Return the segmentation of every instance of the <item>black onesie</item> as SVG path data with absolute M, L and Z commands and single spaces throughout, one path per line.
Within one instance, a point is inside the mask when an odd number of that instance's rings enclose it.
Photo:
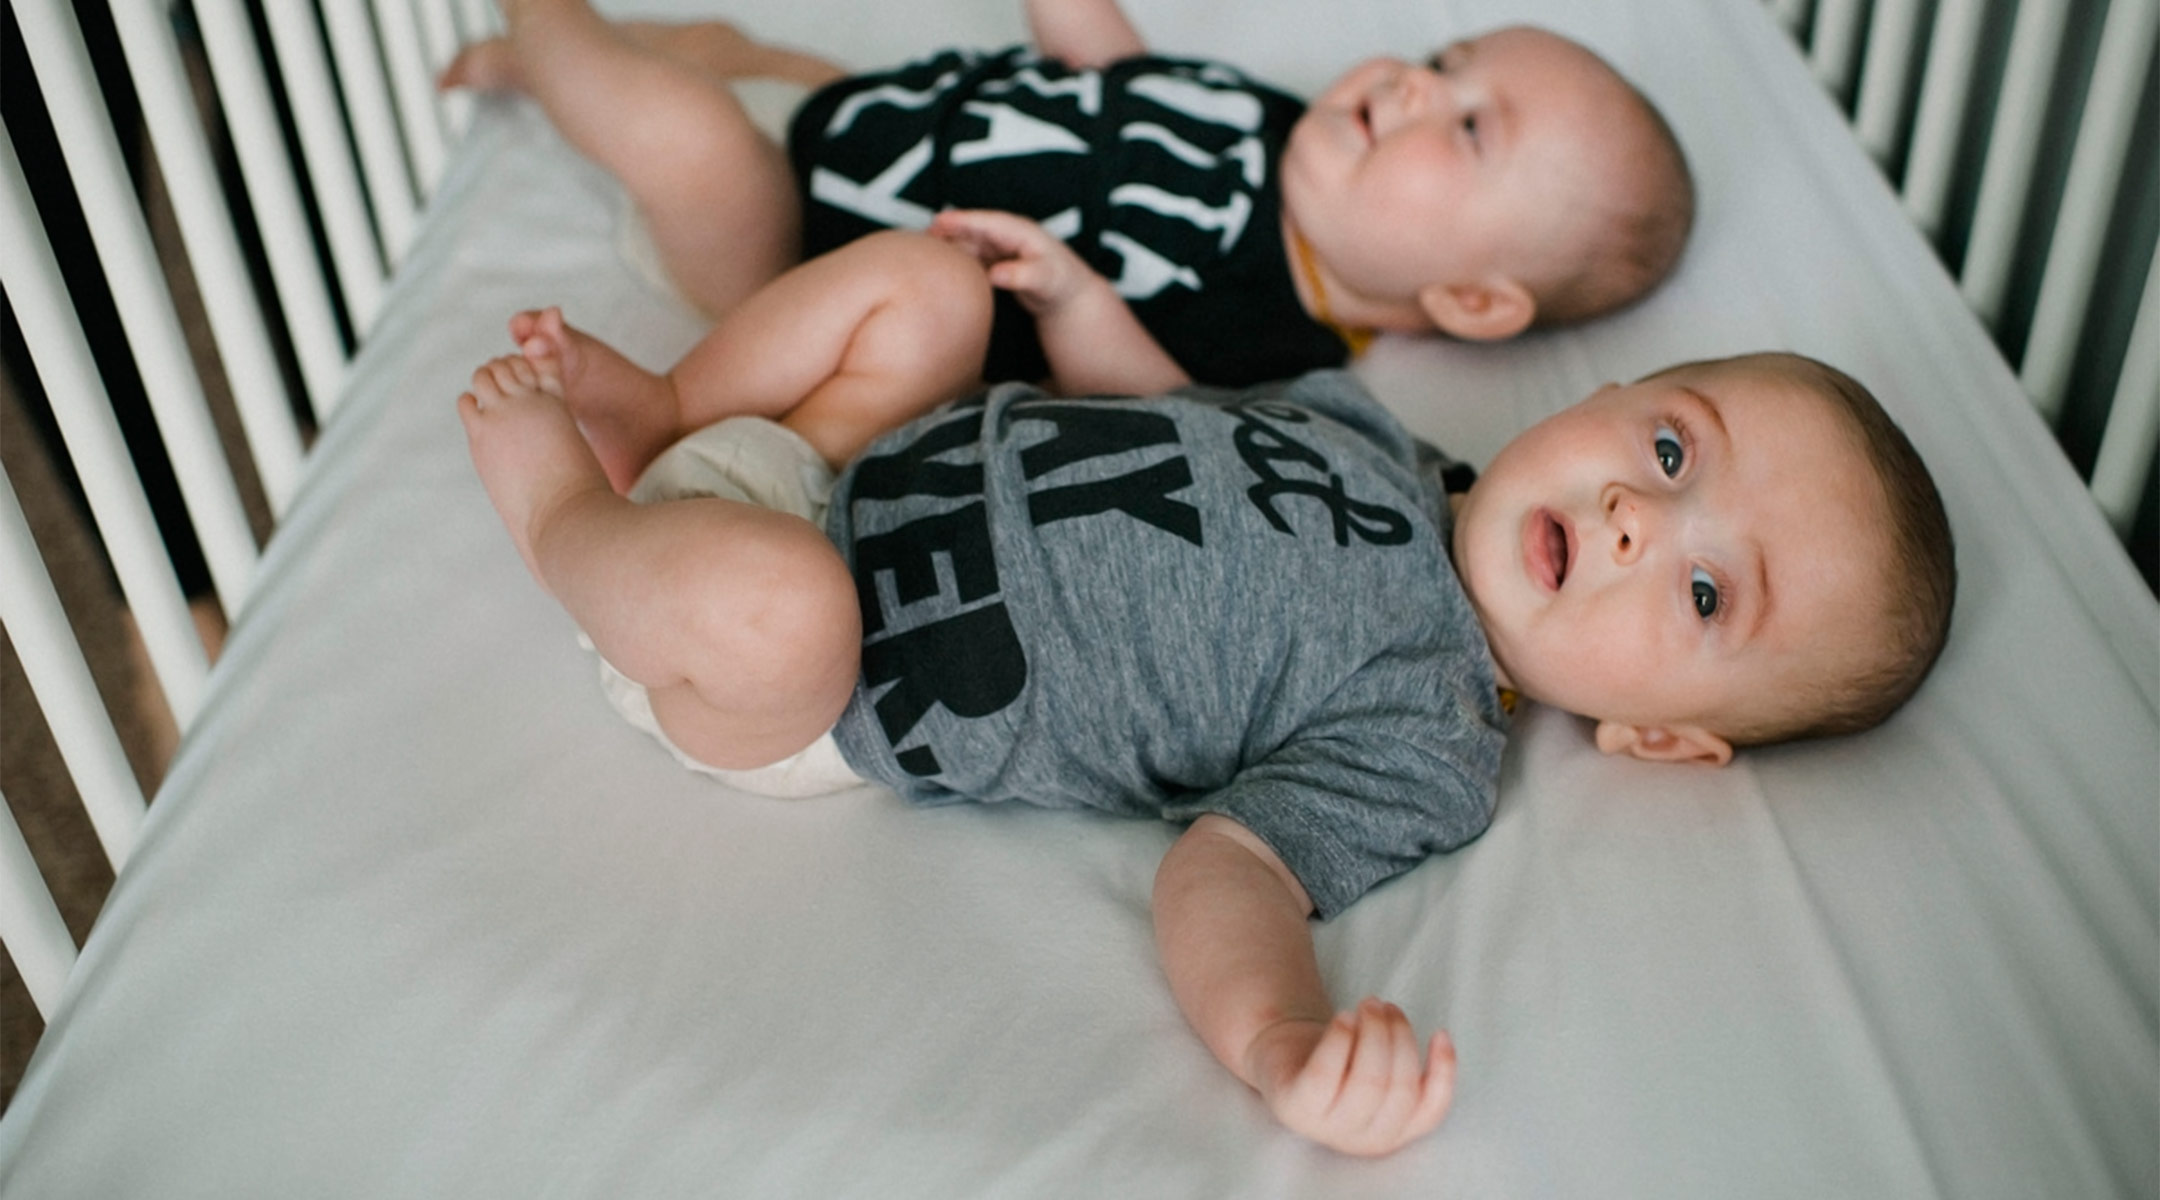
M 890 72 L 842 79 L 812 95 L 792 121 L 788 146 L 803 199 L 805 259 L 883 228 L 920 229 L 944 208 L 997 208 L 1037 219 L 1113 283 L 1157 342 L 1198 382 L 1236 387 L 1344 363 L 1348 350 L 1338 334 L 1309 317 L 1297 299 L 1281 231 L 1275 165 L 1304 104 L 1220 64 L 1153 57 L 1128 58 L 1100 70 L 1075 71 L 1022 47 L 991 54 L 952 50 Z M 989 380 L 1041 380 L 1048 372 L 1032 320 L 1012 297 L 1002 294 L 984 373 Z

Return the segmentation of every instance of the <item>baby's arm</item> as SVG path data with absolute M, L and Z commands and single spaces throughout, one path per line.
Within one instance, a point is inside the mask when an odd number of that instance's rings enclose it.
M 1035 45 L 1045 55 L 1059 60 L 1076 69 L 1099 68 L 1117 60 L 1145 53 L 1146 46 L 1114 0 L 1027 0 L 1027 13 Z
M 935 218 L 929 232 L 973 252 L 985 265 L 992 285 L 1012 292 L 1036 318 L 1037 331 L 1052 373 L 1052 388 L 1063 395 L 1153 395 L 1192 381 L 1140 322 L 1109 282 L 1036 222 L 1010 213 L 979 210 L 947 210 Z
M 1340 1151 L 1366 1156 L 1390 1153 L 1439 1126 L 1451 1103 L 1455 1063 L 1452 1042 L 1436 1032 L 1427 1054 L 1420 1055 L 1416 1032 L 1395 1005 L 1368 998 L 1350 1012 L 1334 1013 L 1319 973 L 1307 920 L 1312 906 L 1300 883 L 1265 842 L 1231 819 L 1212 814 L 1201 817 L 1173 846 L 1158 871 L 1153 894 L 1158 947 L 1174 995 L 1185 1016 L 1220 1061 L 1259 1093 L 1284 1126 Z

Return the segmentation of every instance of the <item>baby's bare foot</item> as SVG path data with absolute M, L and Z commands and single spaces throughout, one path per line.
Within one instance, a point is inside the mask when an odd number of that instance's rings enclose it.
M 463 47 L 437 78 L 437 88 L 446 91 L 463 88 L 487 91 L 525 91 L 524 78 L 519 64 L 516 41 L 520 25 L 533 4 L 528 0 L 498 0 L 497 7 L 502 14 L 508 33 L 503 36 L 486 38 Z
M 626 494 L 647 465 L 681 435 L 679 403 L 672 382 L 635 364 L 608 345 L 568 325 L 557 307 L 516 313 L 509 322 L 510 335 L 528 360 L 551 359 L 557 366 L 565 403 L 616 491 Z
M 523 91 L 523 85 L 514 50 L 507 39 L 498 36 L 464 46 L 437 78 L 438 90 L 470 89 L 484 91 Z
M 582 493 L 607 490 L 607 479 L 564 405 L 557 364 L 551 359 L 531 360 L 523 356 L 504 356 L 484 364 L 473 374 L 471 390 L 460 396 L 459 407 L 474 464 L 492 502 L 530 571 L 546 586 L 546 580 L 535 551 L 545 525 L 568 500 Z

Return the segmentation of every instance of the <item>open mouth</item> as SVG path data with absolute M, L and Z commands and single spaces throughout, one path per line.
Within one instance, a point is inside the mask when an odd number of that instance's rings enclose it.
M 1532 575 L 1547 589 L 1557 591 L 1565 583 L 1572 560 L 1573 531 L 1562 518 L 1548 510 L 1539 509 L 1532 514 L 1525 528 L 1525 555 Z

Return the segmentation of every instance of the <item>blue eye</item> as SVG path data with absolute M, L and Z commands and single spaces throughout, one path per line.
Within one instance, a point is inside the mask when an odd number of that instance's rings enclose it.
M 1691 572 L 1691 598 L 1694 607 L 1700 617 L 1707 620 L 1715 615 L 1720 605 L 1721 598 L 1716 584 L 1702 568 L 1694 568 Z
M 1679 435 L 1669 427 L 1659 426 L 1654 439 L 1654 448 L 1660 467 L 1668 478 L 1677 476 L 1685 461 L 1685 452 Z

